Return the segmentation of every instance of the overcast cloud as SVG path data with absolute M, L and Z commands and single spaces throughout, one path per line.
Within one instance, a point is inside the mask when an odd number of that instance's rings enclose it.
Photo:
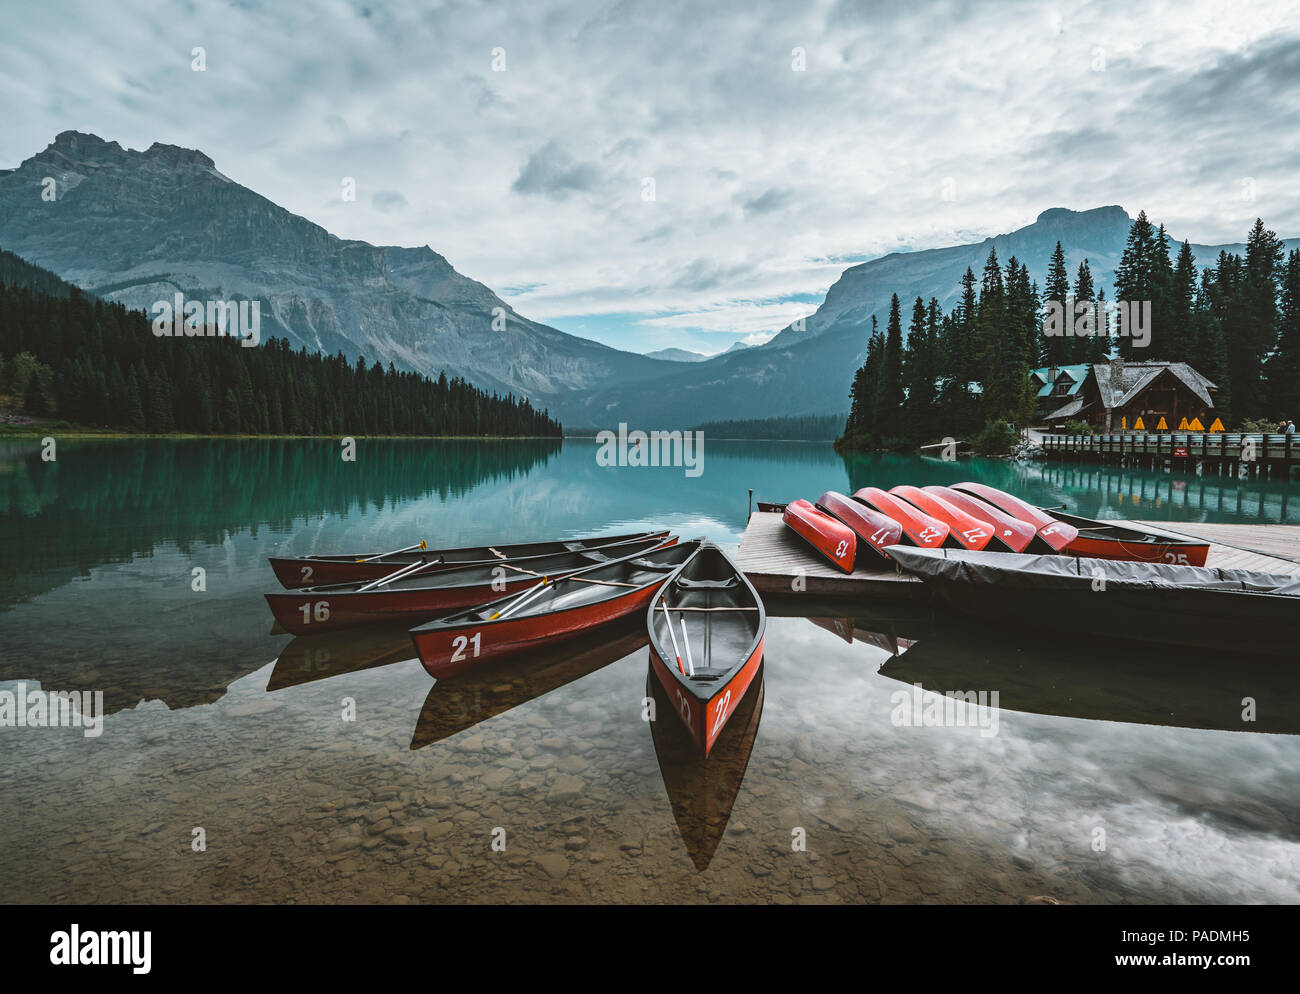
M 1108 3 L 905 4 L 624 3 L 396 4 L 326 1 L 286 4 L 124 1 L 37 4 L 5 15 L 0 60 L 5 126 L 0 131 L 0 167 L 13 167 L 70 128 L 143 149 L 156 141 L 203 149 L 224 174 L 342 236 L 383 244 L 430 245 L 464 273 L 489 284 L 522 313 L 571 332 L 640 351 L 673 345 L 713 352 L 747 336 L 759 340 L 812 308 L 846 265 L 890 251 L 967 241 L 1022 226 L 1047 207 L 1145 209 L 1180 235 L 1206 243 L 1241 240 L 1256 214 L 1284 236 L 1300 235 L 1295 176 L 1300 130 L 1300 25 L 1286 3 Z M 356 201 L 340 198 L 344 176 L 357 180 Z M 206 71 L 191 71 L 195 46 L 205 48 Z

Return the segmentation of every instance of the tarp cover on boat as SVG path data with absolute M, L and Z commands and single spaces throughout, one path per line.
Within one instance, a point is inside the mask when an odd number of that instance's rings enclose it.
M 1300 597 L 1300 579 L 1291 576 L 1232 569 L 1157 564 L 1053 555 L 1033 555 L 979 552 L 950 549 L 926 549 L 897 545 L 884 550 L 903 568 L 923 578 L 965 584 L 1019 588 L 1031 587 L 1068 589 L 1093 584 L 1099 580 L 1127 589 L 1148 589 L 1238 591 Z

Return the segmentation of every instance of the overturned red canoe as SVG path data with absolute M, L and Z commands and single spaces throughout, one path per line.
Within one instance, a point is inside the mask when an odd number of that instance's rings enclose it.
M 890 493 L 907 501 L 919 509 L 949 526 L 949 542 L 959 547 L 975 551 L 983 551 L 995 537 L 992 527 L 982 520 L 962 510 L 943 498 L 910 485 L 900 485 L 891 488 Z M 999 547 L 1005 547 L 999 542 Z
M 853 529 L 844 523 L 815 508 L 807 500 L 798 499 L 785 506 L 783 522 L 813 548 L 819 555 L 836 568 L 846 573 L 851 573 L 854 567 L 856 547 L 856 537 Z
M 964 483 L 956 486 L 960 490 L 972 493 L 1007 512 L 1036 526 L 1038 536 L 1049 542 L 1055 550 L 1078 556 L 1126 561 L 1180 565 L 1205 566 L 1210 543 L 1183 540 L 1123 525 L 1056 512 L 1049 512 L 1029 504 L 1010 494 L 982 484 Z
M 898 543 L 902 536 L 902 527 L 897 521 L 837 491 L 828 491 L 819 498 L 817 508 L 849 526 L 858 538 L 857 549 L 871 549 L 885 559 L 889 558 L 884 548 Z
M 1016 496 L 986 485 L 973 482 L 953 484 L 952 489 L 971 495 L 988 503 L 1009 515 L 1033 526 L 1038 536 L 1056 551 L 1063 551 L 1078 535 L 1077 529 L 1058 520 L 1043 510 L 1022 500 Z
M 950 529 L 949 525 L 920 510 L 914 505 L 877 487 L 865 487 L 855 493 L 854 498 L 897 522 L 901 526 L 904 536 L 917 547 L 930 548 L 941 546 L 948 536 Z
M 993 505 L 957 490 L 943 486 L 932 485 L 921 488 L 926 492 L 941 497 L 958 508 L 992 527 L 998 539 L 1013 552 L 1020 553 L 1025 551 L 1036 542 L 1037 533 L 1035 527 L 1008 514 Z M 1051 547 L 1038 538 L 1043 547 L 1041 551 L 1050 553 Z
M 666 543 L 654 539 L 620 545 L 602 551 L 568 552 L 528 560 L 527 567 L 508 562 L 467 566 L 425 574 L 419 573 L 366 583 L 335 584 L 266 594 L 266 599 L 277 621 L 292 634 L 302 635 L 405 618 L 415 622 L 500 598 L 536 584 L 541 578 L 563 576 L 626 556 L 645 553 Z
M 556 579 L 538 583 L 520 593 L 417 626 L 410 633 L 424 668 L 435 678 L 442 679 L 498 659 L 509 657 L 536 646 L 568 638 L 635 613 L 647 606 L 655 593 L 700 546 L 699 539 L 677 545 L 662 547 L 641 555 L 627 557 Z

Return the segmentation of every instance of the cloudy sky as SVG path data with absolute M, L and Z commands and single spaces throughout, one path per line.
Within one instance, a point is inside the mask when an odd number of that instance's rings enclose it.
M 1047 206 L 1143 208 L 1182 237 L 1205 243 L 1240 240 L 1257 214 L 1285 238 L 1300 235 L 1295 167 L 1300 154 L 1300 27 L 1290 3 L 1130 3 L 875 4 L 514 2 L 431 5 L 330 0 L 276 4 L 120 0 L 53 1 L 5 15 L 0 47 L 0 167 L 13 167 L 71 128 L 142 149 L 156 141 L 203 149 L 224 174 L 340 235 L 381 244 L 429 245 L 527 315 L 577 334 L 641 352 L 672 345 L 716 353 L 738 339 L 760 341 L 815 305 L 845 266 L 891 251 L 970 241 L 1025 225 Z M 340 196 L 345 176 L 357 180 L 355 203 Z M 191 68 L 201 45 L 206 69 Z

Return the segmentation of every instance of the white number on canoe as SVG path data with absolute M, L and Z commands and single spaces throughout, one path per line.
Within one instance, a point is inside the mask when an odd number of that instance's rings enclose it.
M 301 605 L 300 610 L 303 616 L 303 624 L 310 624 L 313 620 L 321 623 L 330 619 L 329 601 L 318 601 L 313 606 L 312 602 L 305 602 Z
M 716 736 L 720 730 L 726 717 L 731 695 L 730 689 L 728 689 L 720 700 L 715 711 L 713 726 L 710 732 L 711 736 Z
M 890 529 L 883 527 L 876 530 L 870 537 L 871 542 L 879 546 L 883 546 L 885 538 L 889 535 Z
M 303 566 L 301 569 L 301 577 L 304 584 L 309 584 L 314 575 L 312 566 Z
M 987 537 L 988 533 L 982 529 L 977 527 L 961 532 L 969 544 L 973 544 L 980 539 Z
M 1166 563 L 1184 565 L 1190 565 L 1186 554 L 1176 554 L 1172 552 L 1166 552 L 1164 558 Z
M 680 689 L 676 689 L 676 693 L 679 711 L 685 722 L 689 725 L 691 721 L 691 709 L 689 703 L 685 698 Z
M 931 541 L 939 537 L 940 531 L 930 526 L 928 526 L 919 533 L 919 537 L 923 543 Z
M 848 548 L 848 544 L 847 540 L 843 540 L 838 543 L 835 553 L 836 558 L 842 558 L 847 554 Z
M 1060 528 L 1056 525 L 1052 525 L 1042 530 L 1042 535 L 1050 535 L 1057 534 Z
M 468 638 L 463 635 L 456 636 L 452 641 L 454 651 L 451 657 L 451 661 L 459 661 L 465 658 L 465 651 L 471 643 L 473 647 L 472 657 L 476 658 L 480 655 L 481 643 L 481 633 L 476 633 Z

